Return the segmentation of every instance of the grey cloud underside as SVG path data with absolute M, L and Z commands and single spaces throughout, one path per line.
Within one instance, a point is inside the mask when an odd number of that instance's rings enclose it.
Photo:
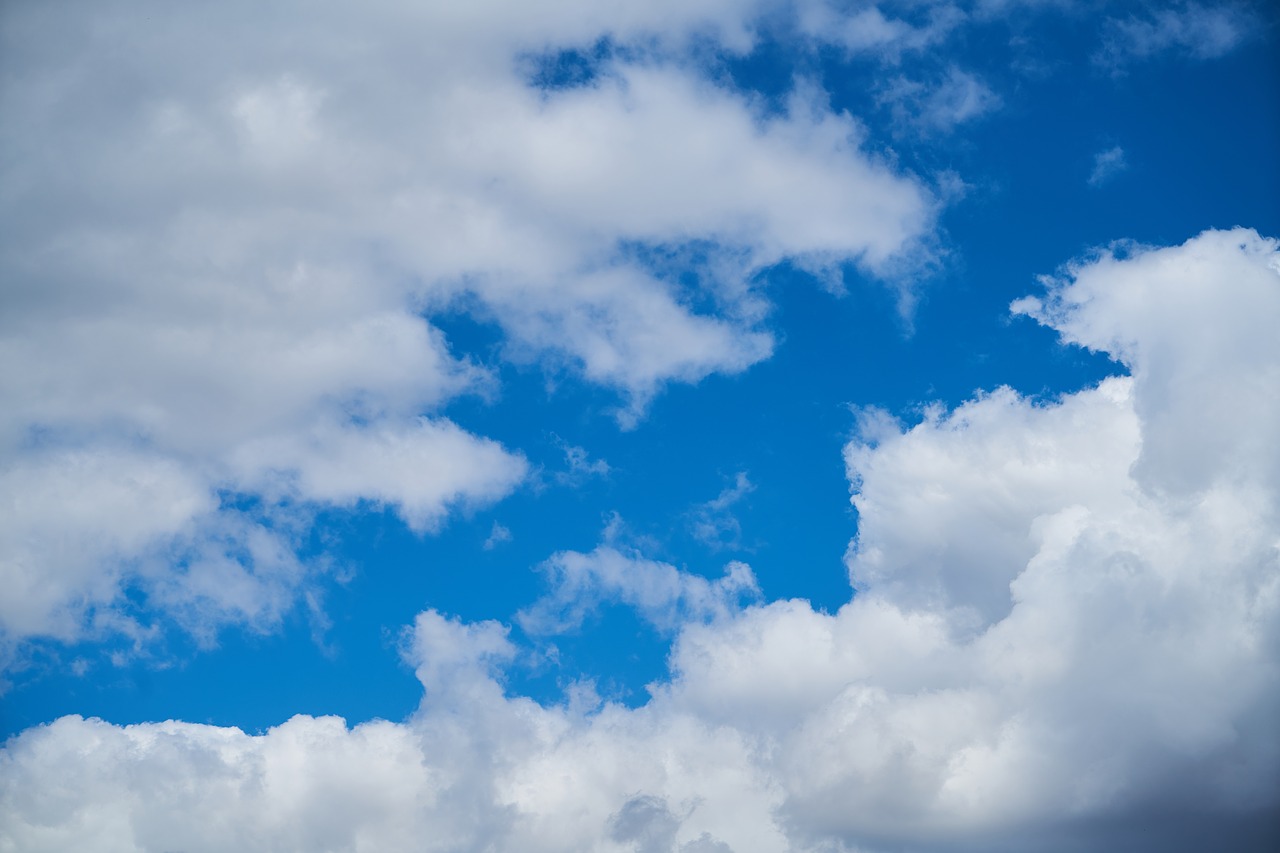
M 517 488 L 529 472 L 523 455 L 445 420 L 441 409 L 460 394 L 492 392 L 496 380 L 432 327 L 432 314 L 468 306 L 503 330 L 507 358 L 536 361 L 618 390 L 620 419 L 633 424 L 662 385 L 744 370 L 773 351 L 756 273 L 785 259 L 819 271 L 855 263 L 871 274 L 897 269 L 910 248 L 930 239 L 936 203 L 924 185 L 864 153 L 858 123 L 799 93 L 783 114 L 764 115 L 747 98 L 704 80 L 681 52 L 694 35 L 744 50 L 759 4 L 730 2 L 604 4 L 566 0 L 527 8 L 498 3 L 441 4 L 241 4 L 183 10 L 166 3 L 71 3 L 4 7 L 0 271 L 6 292 L 0 342 L 0 496 L 22 507 L 0 524 L 0 583 L 20 591 L 0 609 L 0 659 L 27 637 L 76 639 L 152 630 L 118 608 L 125 589 L 141 591 L 161 614 L 181 600 L 187 622 L 212 630 L 225 621 L 268 630 L 317 568 L 290 555 L 309 512 L 321 507 L 386 506 L 418 532 L 435 530 L 455 507 L 493 502 Z M 593 43 L 603 35 L 648 49 L 607 62 L 592 85 L 547 92 L 530 86 L 520 57 Z M 690 295 L 669 270 L 696 263 L 701 292 Z M 237 497 L 259 502 L 257 514 L 234 510 Z M 158 511 L 120 515 L 127 505 Z
M 418 617 L 405 651 L 425 689 L 420 709 L 403 723 L 371 722 L 349 729 L 337 718 L 297 717 L 262 735 L 176 722 L 120 727 L 72 716 L 26 732 L 7 745 L 0 767 L 0 843 L 15 849 L 219 850 L 223 849 L 716 851 L 1271 850 L 1280 839 L 1280 449 L 1280 400 L 1280 341 L 1265 332 L 1280 323 L 1280 246 L 1249 231 L 1210 232 L 1172 248 L 1119 247 L 1066 267 L 1014 310 L 1056 328 L 1066 341 L 1112 353 L 1131 373 L 1053 400 L 1037 402 L 1000 389 L 906 428 L 870 410 L 845 454 L 861 523 L 847 560 L 858 594 L 834 615 L 793 600 L 736 609 L 675 569 L 611 547 L 552 558 L 553 593 L 575 587 L 575 602 L 608 595 L 645 607 L 687 608 L 671 653 L 671 676 L 640 709 L 599 703 L 587 688 L 557 707 L 503 694 L 500 674 L 520 653 L 499 622 L 461 623 L 429 610 Z

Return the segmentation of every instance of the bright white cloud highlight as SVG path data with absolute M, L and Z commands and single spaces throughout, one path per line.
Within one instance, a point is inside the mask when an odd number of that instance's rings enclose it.
M 296 718 L 262 735 L 175 722 L 122 727 L 71 717 L 25 732 L 6 747 L 0 767 L 0 845 L 23 850 L 415 849 L 755 851 L 1029 849 L 1272 850 L 1280 789 L 1280 467 L 1278 402 L 1280 295 L 1280 246 L 1249 231 L 1209 232 L 1173 248 L 1120 247 L 1067 267 L 1014 309 L 1055 327 L 1067 341 L 1110 351 L 1132 372 L 1056 400 L 1034 401 L 1002 389 L 906 429 L 871 411 L 846 453 L 861 523 L 848 563 L 859 593 L 836 614 L 817 613 L 803 601 L 780 601 L 685 624 L 672 650 L 672 676 L 643 708 L 548 706 L 504 696 L 498 678 L 518 652 L 498 623 L 461 624 L 429 611 L 420 616 L 406 646 L 426 693 L 419 711 L 403 724 L 371 722 L 349 730 L 336 719 Z M 562 588 L 641 606 L 674 601 L 688 585 L 677 570 L 601 547 L 591 554 L 557 555 Z

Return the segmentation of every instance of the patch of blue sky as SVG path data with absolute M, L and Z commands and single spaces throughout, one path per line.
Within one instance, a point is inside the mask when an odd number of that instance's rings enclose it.
M 586 47 L 568 47 L 552 49 L 542 53 L 527 55 L 518 60 L 529 86 L 549 93 L 589 85 L 598 78 L 602 66 L 614 56 L 617 49 L 611 39 L 603 38 Z

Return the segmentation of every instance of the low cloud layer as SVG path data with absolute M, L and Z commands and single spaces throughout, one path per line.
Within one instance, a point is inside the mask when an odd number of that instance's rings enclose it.
M 1280 719 L 1280 401 L 1280 342 L 1280 247 L 1250 231 L 1208 232 L 1175 248 L 1121 245 L 1066 267 L 1013 309 L 1057 330 L 1066 343 L 1106 351 L 1130 373 L 1053 400 L 1032 400 L 1001 388 L 908 427 L 870 410 L 845 454 L 861 524 L 847 560 L 857 595 L 834 615 L 802 601 L 777 601 L 685 623 L 671 649 L 671 677 L 637 710 L 582 698 L 552 708 L 504 694 L 500 678 L 520 652 L 499 622 L 465 624 L 430 611 L 419 616 L 405 647 L 425 691 L 419 711 L 402 723 L 376 721 L 348 729 L 340 719 L 297 717 L 261 735 L 173 721 L 122 727 L 72 716 L 28 731 L 8 743 L 0 768 L 0 844 L 8 849 L 221 850 L 227 849 L 724 851 L 833 850 L 1269 850 L 1278 839 Z M 679 601 L 629 594 L 647 579 L 682 577 L 674 567 L 636 563 L 603 548 L 589 555 L 559 555 L 559 593 L 574 579 L 643 608 Z

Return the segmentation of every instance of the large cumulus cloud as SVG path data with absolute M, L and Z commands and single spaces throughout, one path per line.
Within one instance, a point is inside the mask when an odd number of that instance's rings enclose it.
M 861 523 L 847 561 L 858 594 L 834 615 L 783 600 L 687 622 L 672 646 L 670 678 L 637 710 L 600 702 L 586 685 L 552 708 L 503 693 L 500 674 L 520 653 L 497 622 L 463 624 L 431 611 L 420 615 L 405 645 L 425 692 L 419 711 L 403 723 L 371 722 L 349 729 L 338 719 L 297 717 L 261 735 L 174 722 L 123 727 L 73 717 L 27 731 L 9 743 L 3 757 L 0 843 L 11 849 L 430 849 L 684 851 L 1043 849 L 1273 850 L 1280 799 L 1280 552 L 1275 393 L 1280 347 L 1270 330 L 1280 321 L 1280 254 L 1276 242 L 1240 230 L 1208 233 L 1172 248 L 1118 247 L 1070 266 L 1014 309 L 1058 329 L 1064 340 L 1112 352 L 1130 373 L 1054 400 L 1031 400 L 1000 389 L 907 428 L 871 411 L 845 453 Z M 631 559 L 612 550 L 559 557 L 561 565 Z
M 460 394 L 492 394 L 493 373 L 453 347 L 431 318 L 458 311 L 502 330 L 505 358 L 536 361 L 618 390 L 620 417 L 633 422 L 664 383 L 744 370 L 773 350 L 756 276 L 783 259 L 826 273 L 847 262 L 887 275 L 932 231 L 935 201 L 922 182 L 865 153 L 861 125 L 809 92 L 774 113 L 702 73 L 686 49 L 695 41 L 729 51 L 746 50 L 761 4 L 728 0 L 669 3 L 382 3 L 224 4 L 195 9 L 150 2 L 7 4 L 1 13 L 0 273 L 5 289 L 0 338 L 0 584 L 18 592 L 0 608 L 0 658 L 21 639 L 146 632 L 160 605 L 135 622 L 117 606 L 130 588 L 153 605 L 184 601 L 193 618 L 270 626 L 312 569 L 293 554 L 307 512 L 319 507 L 387 506 L 418 531 L 434 530 L 454 507 L 495 501 L 517 487 L 529 469 L 523 456 L 446 419 L 443 408 Z M 564 50 L 590 51 L 610 44 L 581 86 L 542 86 Z M 235 602 L 209 596 L 218 589 L 239 589 Z

